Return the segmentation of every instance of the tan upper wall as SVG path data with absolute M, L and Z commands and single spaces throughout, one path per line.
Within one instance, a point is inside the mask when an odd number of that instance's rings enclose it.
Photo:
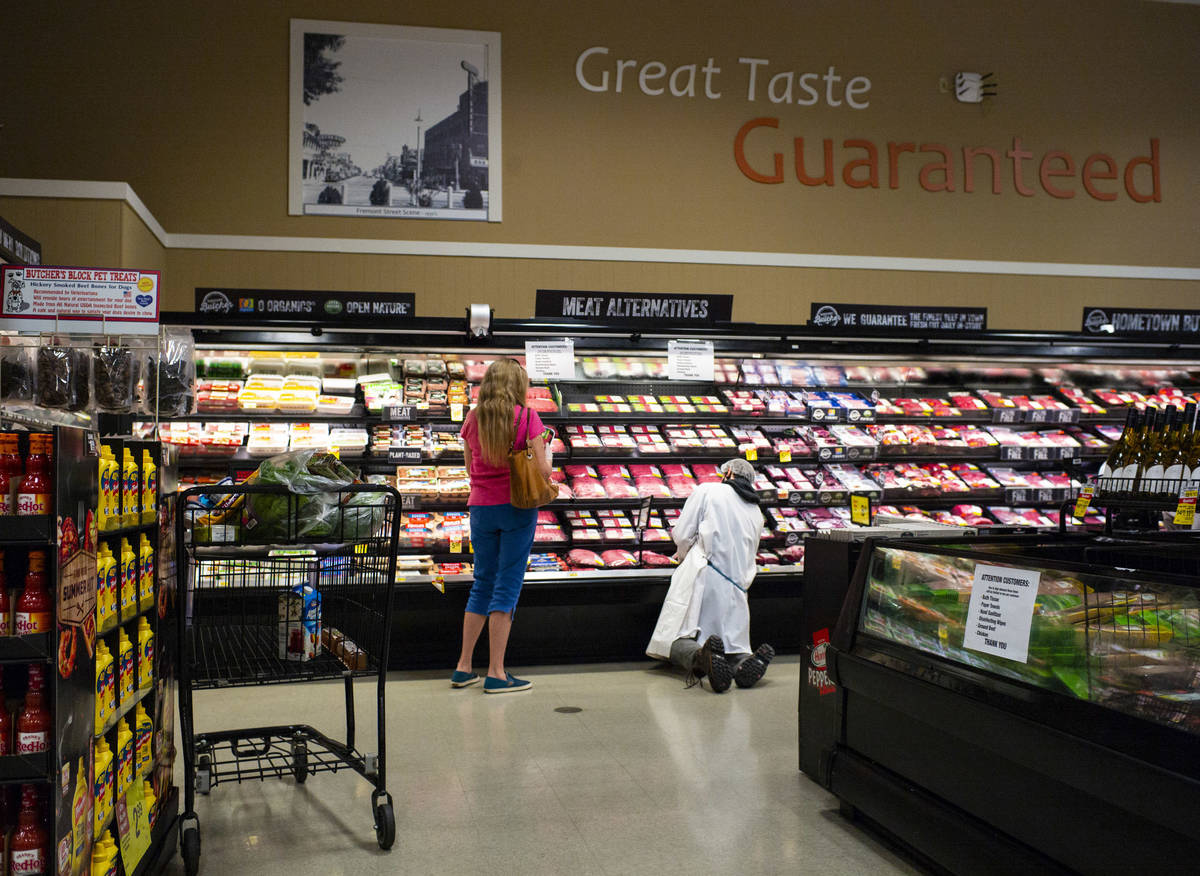
M 167 230 L 179 234 L 232 234 L 614 246 L 1196 267 L 1200 222 L 1200 52 L 1200 7 L 1124 0 L 1065 3 L 931 0 L 917 4 L 747 0 L 735 5 L 690 2 L 575 4 L 536 2 L 434 4 L 350 0 L 337 6 L 296 0 L 256 3 L 214 0 L 203 4 L 111 4 L 56 13 L 49 4 L 19 4 L 6 21 L 9 32 L 22 34 L 0 56 L 8 97 L 0 176 L 128 181 Z M 494 30 L 502 32 L 504 221 L 498 223 L 287 216 L 288 20 L 295 17 Z M 486 292 L 505 315 L 528 315 L 537 286 L 734 291 L 739 319 L 777 320 L 780 300 L 800 320 L 813 298 L 980 303 L 993 308 L 993 326 L 1031 327 L 1030 307 L 1056 328 L 1076 328 L 1081 304 L 1136 300 L 1181 306 L 1196 301 L 1195 282 L 1061 280 L 1031 277 L 386 256 L 252 254 L 186 250 L 156 251 L 143 225 L 125 211 L 119 221 L 119 259 L 165 260 L 165 307 L 190 305 L 192 286 L 212 284 L 414 290 L 422 313 L 454 313 Z M 669 67 L 715 59 L 722 99 L 649 97 L 627 83 L 624 93 L 588 93 L 575 79 L 576 57 L 596 45 L 609 46 L 609 72 L 618 58 L 661 61 Z M 779 105 L 747 100 L 744 55 L 770 59 L 769 72 L 836 70 L 870 78 L 869 108 Z M 1077 192 L 1069 201 L 1045 193 L 1033 162 L 1024 169 L 1033 197 L 1016 194 L 1011 163 L 1002 162 L 1000 195 L 989 192 L 982 163 L 975 193 L 962 192 L 961 148 L 1011 149 L 1015 136 L 1039 159 L 1048 150 L 1065 150 L 1076 162 L 1076 179 L 1050 181 Z M 1118 199 L 1104 203 L 1086 195 L 1078 177 L 1087 155 L 1106 152 L 1121 165 L 1148 154 L 1157 139 L 1162 202 L 1135 203 L 1118 180 L 1096 183 Z M 945 143 L 955 162 L 956 192 L 923 191 L 917 169 L 934 156 L 899 156 L 899 188 L 887 187 L 887 142 Z M 964 105 L 938 90 L 938 78 L 965 69 L 997 74 L 999 97 L 980 105 Z M 778 117 L 779 129 L 758 128 L 747 139 L 747 162 L 769 172 L 772 151 L 783 153 L 784 183 L 751 182 L 734 161 L 737 129 L 754 117 Z M 820 160 L 822 139 L 834 141 L 836 185 L 809 187 L 795 181 L 791 143 L 804 136 L 808 165 Z M 851 189 L 841 179 L 842 164 L 866 153 L 841 146 L 846 139 L 868 140 L 880 149 L 881 188 Z M 81 238 L 38 217 L 50 261 L 58 238 Z M 1137 190 L 1150 191 L 1149 168 L 1135 173 Z M 22 226 L 19 209 L 0 199 L 0 210 Z

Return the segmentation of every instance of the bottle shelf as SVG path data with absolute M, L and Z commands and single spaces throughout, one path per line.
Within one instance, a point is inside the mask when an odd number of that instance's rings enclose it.
M 114 619 L 97 629 L 97 636 L 104 636 L 116 631 L 120 625 L 136 620 L 151 611 L 157 605 L 156 601 L 152 601 L 147 604 L 139 607 L 135 613 L 128 615 L 122 616 L 118 619 Z
M 14 754 L 0 757 L 0 784 L 45 782 L 51 780 L 50 751 L 31 754 Z
M 0 636 L 0 664 L 15 663 L 46 662 L 55 655 L 51 643 L 53 636 L 49 633 L 36 633 L 31 635 L 17 636 Z
M 0 518 L 0 543 L 16 545 L 30 545 L 51 544 L 55 541 L 54 528 L 54 520 L 52 515 L 36 515 L 26 516 L 6 515 Z
M 134 710 L 137 704 L 141 702 L 154 690 L 154 685 L 136 690 L 134 695 L 118 706 L 114 713 L 105 723 L 101 731 L 94 734 L 94 738 L 98 739 L 104 736 L 115 727 L 120 720 Z

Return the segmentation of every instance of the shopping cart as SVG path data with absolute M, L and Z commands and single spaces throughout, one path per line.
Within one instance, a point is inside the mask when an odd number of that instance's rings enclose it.
M 315 773 L 352 769 L 374 785 L 371 803 L 377 842 L 385 850 L 394 845 L 395 825 L 392 797 L 386 790 L 385 693 L 398 536 L 399 493 L 391 487 L 366 484 L 315 494 L 296 494 L 279 485 L 196 486 L 181 493 L 177 537 L 179 556 L 180 717 L 183 750 L 185 807 L 180 822 L 180 849 L 188 875 L 198 873 L 200 834 L 194 794 L 208 794 L 218 783 L 291 777 L 299 784 Z M 193 691 L 226 687 L 303 682 L 339 677 L 345 681 L 346 735 L 340 742 L 304 723 L 194 733 Z M 377 753 L 361 753 L 355 746 L 354 677 L 376 678 L 378 707 Z

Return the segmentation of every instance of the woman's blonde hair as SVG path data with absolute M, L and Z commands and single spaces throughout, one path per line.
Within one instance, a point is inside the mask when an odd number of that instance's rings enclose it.
M 481 450 L 484 460 L 495 466 L 507 465 L 508 453 L 515 438 L 514 419 L 515 406 L 526 406 L 526 392 L 528 385 L 528 377 L 524 368 L 515 359 L 503 358 L 495 361 L 488 368 L 481 383 L 478 404 L 474 411 L 477 424 Z

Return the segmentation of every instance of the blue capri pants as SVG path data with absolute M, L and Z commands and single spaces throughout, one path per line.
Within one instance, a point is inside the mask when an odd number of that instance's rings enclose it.
M 492 612 L 512 613 L 515 609 L 523 583 L 529 555 L 534 539 L 538 509 L 519 509 L 507 503 L 498 505 L 470 506 L 471 539 L 474 556 L 474 579 L 466 608 L 467 612 L 486 615 Z

